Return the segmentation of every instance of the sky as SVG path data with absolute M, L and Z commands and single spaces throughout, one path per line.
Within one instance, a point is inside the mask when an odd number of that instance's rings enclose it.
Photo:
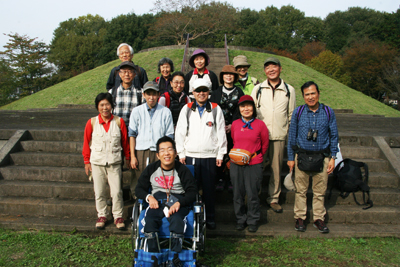
M 144 1 L 139 1 L 135 0 L 131 1 L 89 0 L 70 0 L 66 1 L 54 0 L 12 0 L 0 0 L 0 6 L 2 10 L 0 17 L 0 51 L 4 51 L 3 47 L 8 42 L 9 37 L 3 34 L 16 33 L 20 35 L 27 35 L 32 38 L 37 37 L 37 40 L 50 44 L 53 37 L 53 32 L 59 25 L 59 23 L 69 19 L 89 14 L 102 16 L 105 20 L 109 20 L 122 14 L 134 13 L 138 15 L 149 13 L 153 5 L 154 1 L 150 0 Z M 350 7 L 356 6 L 390 13 L 395 12 L 399 7 L 400 1 L 388 0 L 338 0 L 332 1 L 292 0 L 288 1 L 284 0 L 275 3 L 271 1 L 259 0 L 225 0 L 237 8 L 249 8 L 258 11 L 272 5 L 278 8 L 284 5 L 291 5 L 303 12 L 308 17 L 314 16 L 323 19 L 330 13 L 337 11 L 335 10 L 345 11 Z M 226 1 L 220 0 L 221 3 Z

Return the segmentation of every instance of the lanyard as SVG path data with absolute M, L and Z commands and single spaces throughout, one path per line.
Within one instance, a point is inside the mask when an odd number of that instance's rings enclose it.
M 169 198 L 172 185 L 170 188 L 167 182 L 166 181 L 164 173 L 162 167 L 161 169 L 163 177 L 163 180 L 166 187 L 165 189 L 166 189 L 167 200 L 167 204 L 169 202 Z M 174 176 L 174 170 L 173 168 L 172 173 L 171 177 L 172 177 Z M 171 180 L 171 179 L 170 177 L 170 182 Z

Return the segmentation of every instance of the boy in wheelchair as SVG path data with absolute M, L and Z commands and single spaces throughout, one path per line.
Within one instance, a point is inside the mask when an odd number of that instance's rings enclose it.
M 186 228 L 186 217 L 190 211 L 191 206 L 196 199 L 197 189 L 195 180 L 189 169 L 178 161 L 175 161 L 177 154 L 174 140 L 169 137 L 165 136 L 158 140 L 156 147 L 157 157 L 159 160 L 147 166 L 140 176 L 135 192 L 138 199 L 145 199 L 149 205 L 146 211 L 144 219 L 140 223 L 144 225 L 144 233 L 147 245 L 147 252 L 159 252 L 160 248 L 158 240 L 158 232 L 162 222 L 163 216 L 167 217 L 170 224 L 169 229 L 171 233 L 171 250 L 177 253 L 181 252 L 184 235 Z

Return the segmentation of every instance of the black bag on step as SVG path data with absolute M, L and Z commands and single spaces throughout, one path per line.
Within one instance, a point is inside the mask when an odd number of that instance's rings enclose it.
M 365 205 L 364 210 L 372 207 L 373 203 L 369 194 L 370 188 L 368 185 L 368 165 L 362 162 L 358 162 L 350 159 L 345 159 L 339 163 L 334 170 L 333 174 L 335 175 L 335 182 L 334 184 L 340 192 L 340 197 L 345 198 L 351 193 L 353 193 L 354 200 L 358 205 Z M 361 191 L 363 192 L 363 199 L 364 203 L 361 204 L 356 200 L 355 192 Z M 363 177 L 361 168 L 364 168 L 365 175 Z M 365 194 L 369 195 L 367 201 L 365 201 Z M 332 188 L 331 186 L 330 194 L 331 196 Z

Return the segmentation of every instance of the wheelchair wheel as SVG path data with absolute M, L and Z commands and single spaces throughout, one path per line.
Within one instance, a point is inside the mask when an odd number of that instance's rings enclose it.
M 132 246 L 133 251 L 139 247 L 139 225 L 140 205 L 138 202 L 136 202 L 133 209 L 132 216 L 132 222 L 131 226 L 132 230 L 131 232 Z
M 198 231 L 195 231 L 199 233 L 198 240 L 198 242 L 196 242 L 196 246 L 198 251 L 201 255 L 203 255 L 205 251 L 205 245 L 206 229 L 205 210 L 205 206 L 204 209 L 203 213 L 200 213 L 196 214 L 196 216 Z

